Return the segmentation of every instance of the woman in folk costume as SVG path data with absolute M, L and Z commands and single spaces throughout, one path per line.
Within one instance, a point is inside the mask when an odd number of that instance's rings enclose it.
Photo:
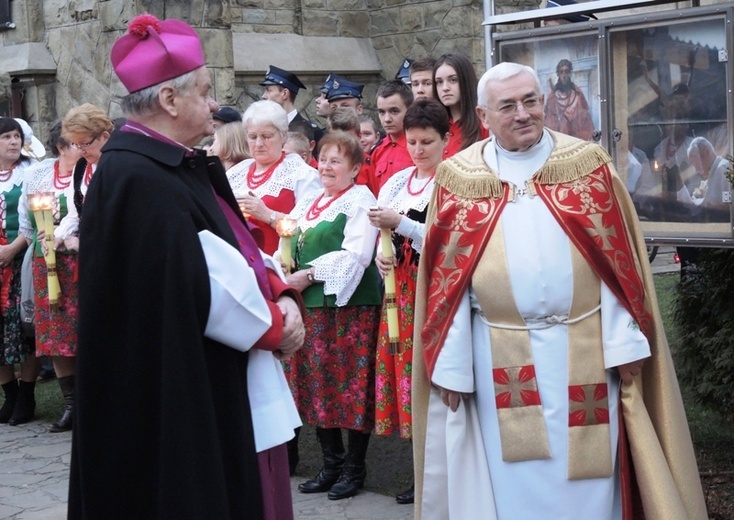
M 373 261 L 377 229 L 369 224 L 368 211 L 376 202 L 368 188 L 354 183 L 363 159 L 361 146 L 355 137 L 339 131 L 326 134 L 321 140 L 319 158 L 319 175 L 324 188 L 321 192 L 303 199 L 289 215 L 299 223 L 296 235 L 291 239 L 295 270 L 287 279 L 288 284 L 300 290 L 306 305 L 305 323 L 306 337 L 305 347 L 286 363 L 286 373 L 302 419 L 315 427 L 324 458 L 324 465 L 316 477 L 299 485 L 299 491 L 306 493 L 328 492 L 328 499 L 337 500 L 353 496 L 362 488 L 366 477 L 365 457 L 371 432 L 374 426 L 374 386 L 375 344 L 379 321 L 381 299 L 377 269 Z M 341 428 L 348 429 L 348 451 L 345 456 Z
M 20 275 L 24 252 L 27 246 L 25 235 L 19 232 L 18 217 L 18 207 L 26 170 L 45 154 L 44 147 L 33 134 L 27 123 L 20 119 L 0 118 L 0 202 L 2 225 L 0 232 L 0 311 L 2 315 L 0 358 L 0 381 L 6 398 L 0 411 L 0 422 L 15 425 L 26 423 L 33 419 L 35 412 L 35 384 L 39 370 L 33 339 L 25 337 L 22 332 L 19 306 L 21 293 Z M 19 383 L 15 376 L 15 363 L 20 364 L 21 377 Z
M 476 144 L 440 166 L 429 211 L 417 289 L 415 353 L 425 361 L 414 365 L 413 391 L 417 518 L 506 519 L 540 518 L 649 519 L 704 519 L 706 511 L 682 402 L 660 318 L 644 244 L 629 196 L 613 169 L 609 155 L 599 146 L 543 128 L 543 96 L 534 70 L 518 64 L 502 63 L 489 70 L 479 83 L 479 112 L 494 138 Z
M 65 243 L 69 250 L 78 251 L 78 232 L 83 203 L 90 182 L 100 160 L 103 146 L 107 143 L 114 128 L 114 124 L 103 110 L 88 103 L 70 109 L 62 121 L 62 136 L 71 143 L 72 147 L 80 151 L 81 157 L 75 165 L 72 182 L 67 188 L 67 197 L 74 203 L 68 205 L 68 213 L 61 221 L 54 234 L 58 245 Z
M 64 408 L 58 420 L 48 429 L 51 433 L 71 430 L 74 399 L 74 360 L 76 355 L 78 306 L 77 295 L 77 259 L 76 250 L 67 249 L 62 243 L 55 250 L 55 272 L 61 292 L 56 301 L 51 301 L 49 291 L 49 272 L 44 254 L 45 248 L 45 230 L 36 220 L 35 213 L 30 209 L 32 198 L 40 194 L 53 194 L 53 219 L 56 224 L 68 213 L 68 208 L 74 204 L 68 188 L 72 185 L 73 169 L 80 157 L 80 152 L 61 136 L 61 124 L 59 121 L 51 130 L 47 144 L 54 157 L 35 165 L 27 171 L 19 207 L 20 231 L 29 241 L 29 247 L 33 248 L 33 280 L 35 307 L 36 356 L 47 356 L 51 357 L 64 399 Z
M 432 99 L 419 99 L 408 108 L 403 121 L 408 151 L 415 165 L 399 172 L 389 179 L 380 191 L 377 208 L 370 211 L 370 221 L 376 228 L 391 229 L 394 259 L 386 260 L 380 251 L 375 260 L 384 278 L 391 268 L 395 270 L 396 292 L 395 296 L 400 329 L 398 345 L 391 345 L 388 324 L 387 294 L 383 308 L 378 339 L 376 373 L 376 415 L 375 434 L 388 435 L 397 432 L 404 439 L 412 439 L 411 397 L 412 350 L 416 281 L 427 208 L 433 189 L 433 180 L 448 140 L 449 121 L 444 106 Z M 413 486 L 395 497 L 399 503 L 413 503 Z
M 320 190 L 321 186 L 316 171 L 308 165 L 296 154 L 286 154 L 283 150 L 288 131 L 288 119 L 285 110 L 273 101 L 263 100 L 254 103 L 244 112 L 243 119 L 251 159 L 247 159 L 227 170 L 227 177 L 244 213 L 249 215 L 248 220 L 262 231 L 264 236 L 263 251 L 268 254 L 273 254 L 277 248 L 279 239 L 276 229 L 278 220 L 286 215 L 305 197 Z

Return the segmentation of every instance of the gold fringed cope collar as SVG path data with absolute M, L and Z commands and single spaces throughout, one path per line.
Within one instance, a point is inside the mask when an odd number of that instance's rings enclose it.
M 487 166 L 483 159 L 484 148 L 493 139 L 490 137 L 471 146 L 461 153 L 450 158 L 439 165 L 434 182 L 458 196 L 470 199 L 489 198 L 497 199 L 502 197 L 504 189 L 503 184 L 496 172 Z M 554 142 L 554 147 L 550 157 L 541 169 L 533 175 L 533 181 L 539 184 L 558 184 L 576 181 L 594 171 L 603 165 L 611 162 L 611 158 L 607 152 L 598 145 L 546 129 L 550 134 Z M 529 183 L 531 190 L 533 183 Z
M 484 146 L 490 141 L 487 139 L 474 144 L 461 153 L 456 155 L 441 163 L 438 167 L 435 179 L 435 184 L 441 186 L 459 197 L 471 199 L 489 198 L 498 199 L 502 197 L 504 189 L 503 184 L 495 172 L 488 167 L 482 157 Z
M 575 181 L 595 171 L 603 165 L 611 162 L 611 158 L 605 150 L 598 145 L 562 134 L 549 131 L 554 141 L 554 147 L 551 155 L 540 171 L 534 175 L 535 181 L 540 184 L 559 184 Z

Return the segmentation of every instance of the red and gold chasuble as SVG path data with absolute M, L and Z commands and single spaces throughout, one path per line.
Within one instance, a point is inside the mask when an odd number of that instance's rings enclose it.
M 580 304 L 574 301 L 569 317 L 569 444 L 569 479 L 611 476 L 612 470 L 611 453 L 598 454 L 598 447 L 609 447 L 609 413 L 602 352 L 600 319 L 593 306 L 598 305 L 598 281 L 594 282 L 596 276 L 605 282 L 650 340 L 654 330 L 652 317 L 645 307 L 644 287 L 625 221 L 614 193 L 612 173 L 608 165 L 609 157 L 599 146 L 574 140 L 556 148 L 546 164 L 528 183 L 531 195 L 541 197 L 575 247 L 574 276 L 585 282 L 579 286 L 596 286 L 596 292 Z M 435 217 L 426 235 L 423 258 L 428 276 L 426 319 L 421 334 L 427 373 L 430 378 L 462 296 L 468 287 L 488 244 L 496 244 L 488 249 L 491 267 L 483 269 L 483 276 L 493 281 L 506 278 L 506 272 L 494 265 L 504 263 L 502 232 L 496 225 L 506 203 L 514 199 L 514 185 L 502 182 L 484 163 L 480 161 L 450 160 L 439 167 L 433 201 Z M 504 461 L 550 458 L 527 328 L 521 316 L 512 310 L 487 317 L 494 323 L 496 317 L 513 331 L 490 326 L 496 398 Z M 502 289 L 500 282 L 496 288 L 497 298 L 510 300 L 509 307 L 515 308 L 509 287 Z

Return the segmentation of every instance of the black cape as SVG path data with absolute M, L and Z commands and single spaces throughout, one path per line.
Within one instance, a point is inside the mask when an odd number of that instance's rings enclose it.
M 87 195 L 80 229 L 79 282 L 79 332 L 76 405 L 73 432 L 68 517 L 72 519 L 261 519 L 262 501 L 247 386 L 247 355 L 203 337 L 210 305 L 210 288 L 207 268 L 197 233 L 205 228 L 237 247 L 237 242 L 214 196 L 216 190 L 234 209 L 238 208 L 219 160 L 205 155 L 185 156 L 185 150 L 136 133 L 115 132 L 107 144 Z

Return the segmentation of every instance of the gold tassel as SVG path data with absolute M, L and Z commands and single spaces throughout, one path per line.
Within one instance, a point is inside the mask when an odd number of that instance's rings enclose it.
M 438 167 L 435 179 L 435 183 L 445 188 L 458 196 L 471 199 L 490 198 L 497 199 L 502 197 L 504 190 L 502 182 L 494 171 L 488 168 L 482 157 L 482 151 L 488 140 L 484 140 L 474 144 L 461 153 L 441 163 Z
M 557 184 L 576 181 L 594 171 L 603 165 L 611 162 L 611 157 L 603 148 L 595 144 L 552 132 L 553 137 L 556 141 L 554 152 L 537 175 L 537 182 L 541 184 Z

